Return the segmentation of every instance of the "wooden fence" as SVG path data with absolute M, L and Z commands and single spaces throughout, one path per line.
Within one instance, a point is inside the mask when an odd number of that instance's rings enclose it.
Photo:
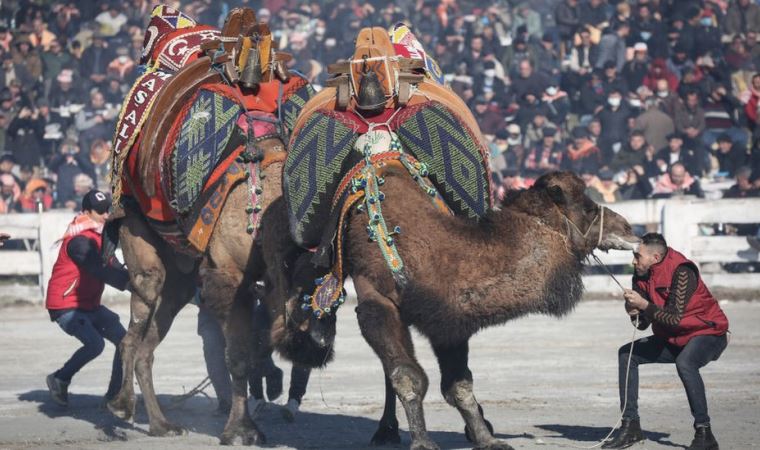
M 709 235 L 705 232 L 711 230 L 713 224 L 737 224 L 760 223 L 760 199 L 714 200 L 678 199 L 661 200 L 626 201 L 606 206 L 627 218 L 632 225 L 643 225 L 662 232 L 669 244 L 703 267 L 714 270 L 703 270 L 705 281 L 712 288 L 722 288 L 760 291 L 760 273 L 733 274 L 715 270 L 717 263 L 760 262 L 760 255 L 748 245 L 745 237 Z M 44 291 L 59 249 L 56 242 L 63 234 L 74 214 L 67 211 L 54 211 L 38 214 L 18 214 L 0 215 L 0 230 L 8 233 L 21 244 L 18 250 L 0 250 L 0 276 L 35 276 L 38 281 L 36 286 L 24 288 L 16 296 L 24 297 L 31 301 L 40 301 L 44 296 Z M 583 278 L 587 292 L 599 294 L 619 292 L 617 285 L 607 275 L 588 275 Z M 631 252 L 613 251 L 606 253 L 596 251 L 598 255 L 605 264 L 621 266 L 630 264 L 632 257 Z M 6 285 L 0 285 L 0 298 L 11 289 Z M 623 275 L 617 278 L 625 285 L 629 285 L 629 276 Z M 110 295 L 117 291 L 109 290 Z

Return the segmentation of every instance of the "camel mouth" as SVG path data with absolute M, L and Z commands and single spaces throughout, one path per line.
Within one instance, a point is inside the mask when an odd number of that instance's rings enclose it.
M 641 240 L 636 235 L 631 235 L 622 237 L 615 234 L 608 234 L 600 244 L 598 248 L 604 251 L 613 250 L 617 250 L 632 251 L 636 249 Z

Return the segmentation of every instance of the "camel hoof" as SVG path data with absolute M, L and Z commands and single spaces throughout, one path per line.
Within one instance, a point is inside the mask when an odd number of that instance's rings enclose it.
M 425 438 L 419 439 L 413 441 L 410 446 L 410 450 L 440 450 L 439 446 L 429 438 Z
M 296 415 L 300 407 L 300 405 L 296 400 L 292 399 L 287 402 L 287 404 L 283 406 L 281 410 L 281 414 L 284 420 L 289 423 L 293 423 L 296 419 Z
M 135 402 L 126 397 L 118 396 L 106 403 L 107 409 L 116 417 L 125 421 L 131 421 L 134 416 L 134 412 Z
M 232 431 L 224 431 L 219 440 L 221 445 L 243 445 L 247 446 L 256 445 L 262 445 L 266 443 L 265 435 L 258 430 L 255 427 L 250 429 L 240 429 Z
M 381 446 L 395 444 L 400 444 L 401 440 L 398 427 L 398 424 L 390 425 L 380 424 L 377 430 L 373 436 L 371 440 L 370 444 L 374 446 Z
M 180 426 L 167 422 L 159 422 L 161 423 L 152 424 L 150 425 L 148 435 L 155 437 L 170 437 L 179 436 L 187 434 L 187 430 Z
M 480 446 L 475 447 L 474 450 L 514 450 L 514 448 L 504 441 L 500 440 L 494 440 L 487 444 Z
M 465 426 L 464 432 L 465 434 L 466 439 L 470 442 L 475 442 L 475 440 L 469 427 L 470 426 Z M 487 420 L 485 420 L 485 422 L 486 426 L 490 433 L 492 437 L 493 436 L 494 430 L 493 426 L 491 422 Z

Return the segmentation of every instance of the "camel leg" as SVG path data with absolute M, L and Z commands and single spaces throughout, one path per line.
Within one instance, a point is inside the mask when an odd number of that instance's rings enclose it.
M 473 381 L 472 374 L 468 367 L 468 353 L 469 349 L 468 342 L 466 341 L 459 344 L 447 346 L 439 345 L 432 345 L 438 361 L 441 373 L 441 392 L 448 403 L 458 409 L 463 418 L 475 444 L 477 449 L 500 450 L 510 450 L 513 448 L 505 442 L 495 439 L 488 427 L 482 413 L 482 409 L 478 403 L 473 393 Z
M 428 380 L 424 371 L 415 358 L 411 336 L 407 326 L 402 323 L 397 306 L 388 298 L 380 294 L 368 279 L 361 275 L 354 278 L 359 304 L 356 310 L 361 331 L 365 339 L 381 360 L 386 375 L 389 379 L 396 394 L 404 407 L 408 422 L 412 439 L 410 449 L 415 450 L 436 450 L 440 448 L 429 437 L 426 428 L 423 407 L 423 400 L 428 387 Z
M 251 345 L 254 338 L 252 326 L 252 313 L 253 299 L 248 291 L 250 280 L 244 280 L 241 275 L 218 269 L 205 269 L 202 297 L 208 307 L 212 310 L 223 325 L 223 330 L 226 344 L 225 351 L 226 362 L 232 381 L 232 397 L 230 414 L 220 439 L 221 445 L 233 445 L 238 438 L 244 445 L 256 445 L 265 443 L 264 436 L 249 416 L 247 402 L 248 377 L 251 372 L 253 355 Z
M 373 436 L 371 442 L 372 445 L 382 446 L 390 444 L 400 444 L 399 424 L 396 415 L 396 396 L 392 382 L 387 376 L 384 376 L 385 384 L 385 402 L 383 414 L 380 420 L 377 430 Z
M 144 220 L 136 214 L 129 214 L 122 220 L 119 232 L 125 260 L 130 270 L 132 289 L 130 304 L 130 320 L 127 333 L 120 344 L 120 351 L 123 367 L 123 377 L 121 389 L 113 399 L 108 402 L 107 407 L 115 416 L 125 420 L 133 420 L 136 400 L 134 389 L 134 373 L 136 353 L 148 329 L 152 310 L 160 300 L 160 293 L 166 277 L 166 270 L 157 250 L 162 243 Z
M 153 384 L 152 370 L 155 349 L 167 334 L 176 315 L 188 302 L 192 293 L 195 288 L 194 277 L 186 276 L 180 281 L 174 281 L 169 276 L 161 299 L 152 313 L 152 317 L 142 340 L 138 346 L 135 361 L 135 371 L 149 418 L 149 434 L 153 436 L 171 436 L 184 434 L 185 430 L 180 426 L 170 423 L 164 416 L 157 398 Z

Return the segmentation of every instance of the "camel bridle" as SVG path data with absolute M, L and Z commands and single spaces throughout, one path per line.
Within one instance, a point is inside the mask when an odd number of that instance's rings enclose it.
M 604 225 L 604 214 L 606 207 L 601 205 L 597 205 L 599 211 L 589 225 L 586 231 L 582 232 L 576 224 L 566 215 L 562 214 L 565 220 L 569 239 L 573 230 L 583 237 L 584 242 L 587 242 L 587 239 L 590 232 L 595 223 L 599 220 L 600 222 L 598 238 L 595 248 L 601 244 L 603 235 Z

